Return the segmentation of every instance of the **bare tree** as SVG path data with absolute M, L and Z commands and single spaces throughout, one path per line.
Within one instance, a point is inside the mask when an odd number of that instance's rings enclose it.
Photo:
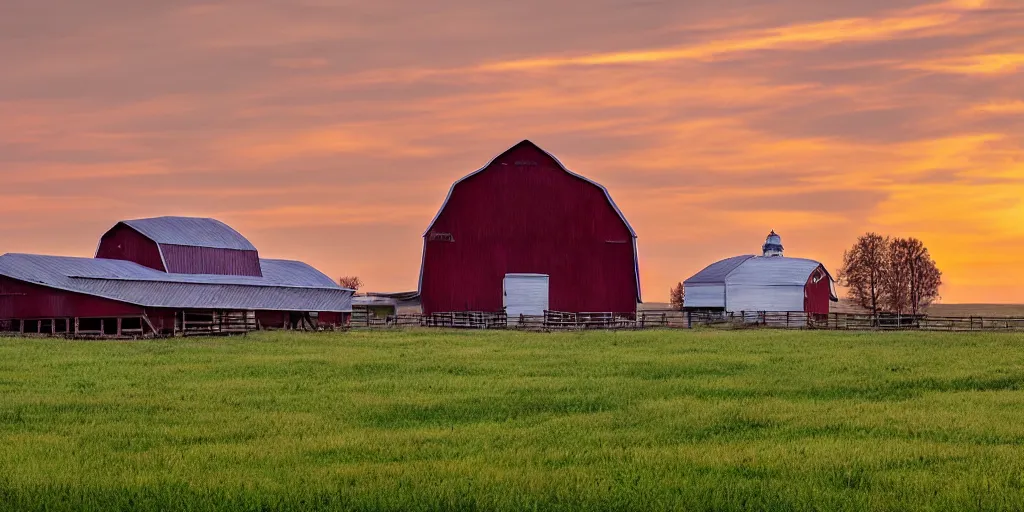
M 903 314 L 911 311 L 911 278 L 908 264 L 912 257 L 914 249 L 909 239 L 895 238 L 890 241 L 887 248 L 885 265 L 882 280 L 883 284 L 882 297 L 883 309 L 891 313 Z
M 887 296 L 890 297 L 892 311 L 899 313 L 911 313 L 915 315 L 939 298 L 939 288 L 942 284 L 940 271 L 921 240 L 914 238 L 898 238 L 893 240 L 887 272 Z
M 358 290 L 362 287 L 363 283 L 359 277 L 355 276 L 346 276 L 339 279 L 339 283 L 342 287 L 349 288 L 354 290 Z
M 843 266 L 839 273 L 840 284 L 848 288 L 848 296 L 860 306 L 871 310 L 873 315 L 877 315 L 881 302 L 888 254 L 889 239 L 875 233 L 868 233 L 858 238 L 853 247 L 844 253 L 844 259 Z
M 683 283 L 680 282 L 674 287 L 670 291 L 670 302 L 672 309 L 678 310 L 682 310 L 684 306 L 685 290 Z

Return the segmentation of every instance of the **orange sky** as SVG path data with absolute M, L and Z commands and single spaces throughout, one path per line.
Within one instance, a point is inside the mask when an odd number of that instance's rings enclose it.
M 944 273 L 943 302 L 1024 302 L 1024 3 L 1020 0 L 719 0 L 712 2 L 669 0 L 506 1 L 446 0 L 204 0 L 4 0 L 0 13 L 0 174 L 2 181 L 0 251 L 92 256 L 99 235 L 118 219 L 173 214 L 219 217 L 244 233 L 269 257 L 300 258 L 332 275 L 358 274 L 372 291 L 412 290 L 416 286 L 423 232 L 453 182 L 526 137 L 555 154 L 571 169 L 605 184 L 638 233 L 643 290 L 647 301 L 667 300 L 668 288 L 718 258 L 757 251 L 769 229 L 782 233 L 788 255 L 816 258 L 834 270 L 857 234 L 869 230 L 924 239 Z

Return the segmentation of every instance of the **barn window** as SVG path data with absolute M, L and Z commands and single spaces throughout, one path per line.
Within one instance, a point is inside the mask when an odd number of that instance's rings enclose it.
M 816 284 L 825 278 L 825 275 L 824 270 L 823 272 L 821 268 L 817 268 L 815 273 L 812 277 L 812 281 L 815 285 Z
M 451 233 L 435 232 L 431 231 L 429 235 L 428 240 L 432 242 L 454 242 L 453 236 Z

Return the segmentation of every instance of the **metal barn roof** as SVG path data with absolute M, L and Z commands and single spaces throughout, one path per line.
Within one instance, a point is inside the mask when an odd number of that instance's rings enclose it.
M 755 257 L 751 255 L 744 255 L 729 258 L 713 263 L 685 281 L 683 285 L 698 284 L 719 284 L 724 283 L 726 276 L 749 259 Z
M 215 219 L 207 218 L 179 217 L 168 216 L 161 217 L 121 221 L 159 244 L 178 245 L 250 251 L 255 251 L 256 247 L 242 235 L 229 226 Z
M 754 286 L 804 286 L 814 270 L 821 266 L 820 262 L 799 258 L 777 257 L 754 257 L 745 260 L 725 276 L 725 282 L 729 285 L 739 284 Z
M 7 254 L 0 257 L 0 275 L 26 282 L 147 307 L 202 309 L 288 310 L 295 311 L 351 311 L 352 290 L 340 287 L 328 277 L 305 263 L 285 260 L 260 260 L 264 277 L 164 273 L 129 261 L 22 254 Z
M 778 257 L 762 257 L 745 255 L 725 259 L 710 265 L 685 281 L 683 285 L 706 284 L 738 284 L 755 286 L 792 285 L 804 286 L 813 271 L 819 267 L 825 268 L 817 261 L 800 258 Z

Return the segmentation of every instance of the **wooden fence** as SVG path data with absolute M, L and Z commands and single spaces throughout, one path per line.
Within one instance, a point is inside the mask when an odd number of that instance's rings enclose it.
M 1024 331 L 1024 318 L 1002 317 L 936 317 L 924 315 L 911 315 L 881 314 L 877 315 L 845 313 L 815 314 L 800 312 L 765 312 L 732 312 L 728 313 L 686 312 L 687 325 L 693 327 L 746 328 L 758 327 L 792 329 L 851 330 L 912 330 L 935 331 Z
M 426 315 L 411 314 L 390 316 L 383 318 L 353 318 L 352 328 L 391 328 L 424 327 L 487 329 L 511 329 L 532 331 L 625 330 L 661 328 L 700 328 L 733 329 L 769 328 L 782 329 L 861 330 L 979 331 L 1024 331 L 1024 318 L 996 317 L 934 317 L 922 315 L 874 315 L 845 313 L 813 314 L 802 312 L 717 312 L 662 310 L 649 310 L 632 313 L 576 313 L 547 311 L 542 315 L 523 315 L 508 317 L 503 312 L 455 312 Z

